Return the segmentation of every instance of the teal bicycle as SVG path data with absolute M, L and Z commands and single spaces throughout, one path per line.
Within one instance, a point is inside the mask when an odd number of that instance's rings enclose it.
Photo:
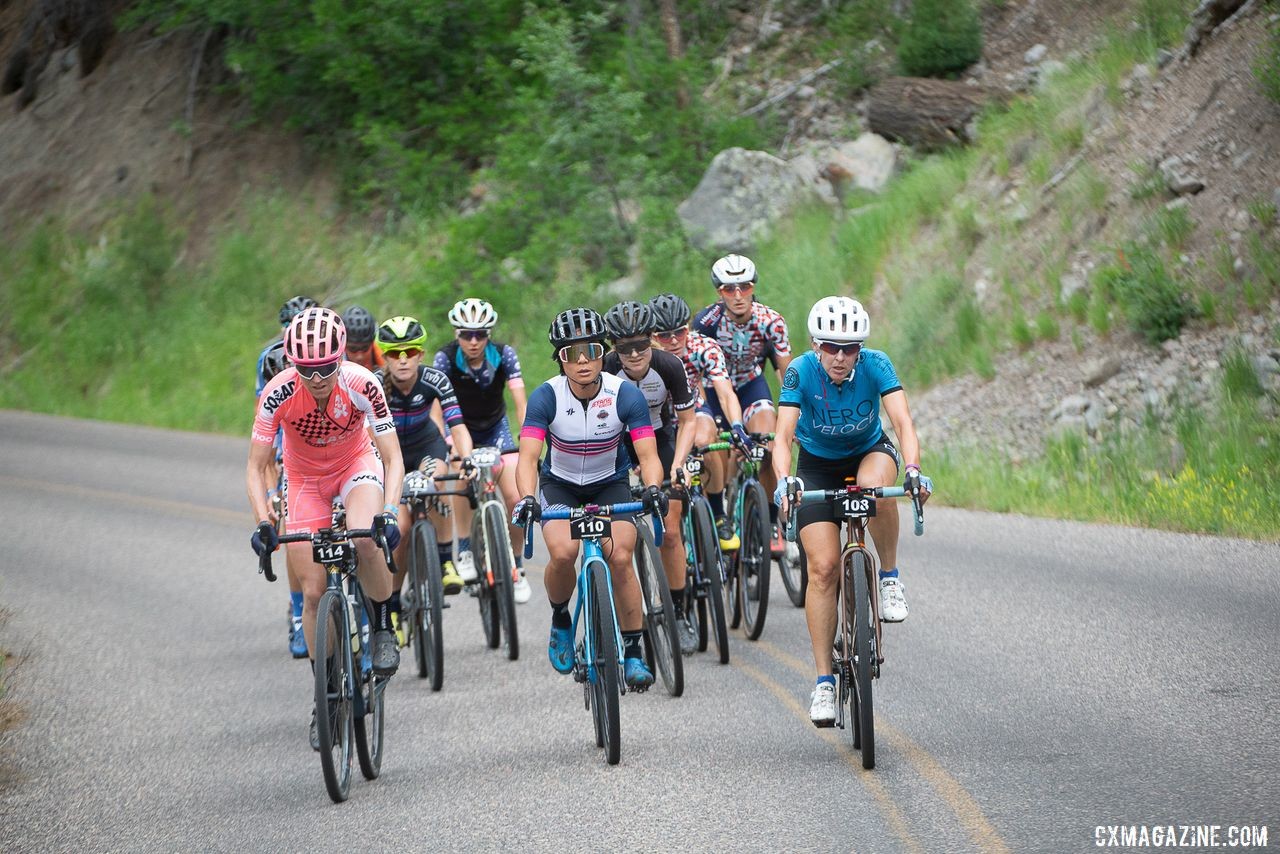
M 572 622 L 572 632 L 575 639 L 575 659 L 572 673 L 576 682 L 583 684 L 585 707 L 592 712 L 597 747 L 604 747 L 607 764 L 616 765 L 620 759 L 621 744 L 619 702 L 626 689 L 621 651 L 623 646 L 614 603 L 612 577 L 599 541 L 611 536 L 611 514 L 644 512 L 645 503 L 637 501 L 610 505 L 590 505 L 569 509 L 548 509 L 541 512 L 542 520 L 569 520 L 572 538 L 583 542 L 576 589 L 577 593 Z M 527 559 L 533 557 L 533 528 L 530 524 L 526 529 L 524 554 Z M 653 522 L 655 542 L 660 546 L 662 539 L 662 520 L 655 515 Z

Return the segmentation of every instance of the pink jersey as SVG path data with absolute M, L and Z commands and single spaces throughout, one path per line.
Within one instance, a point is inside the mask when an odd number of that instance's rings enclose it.
M 371 451 L 372 444 L 365 426 L 371 426 L 376 434 L 394 433 L 394 423 L 380 384 L 369 370 L 351 361 L 343 361 L 339 369 L 339 378 L 324 411 L 319 410 L 315 399 L 292 367 L 283 370 L 265 386 L 259 398 L 252 436 L 254 442 L 271 445 L 278 428 L 282 428 L 286 437 L 283 463 L 289 475 L 318 476 L 333 473 L 349 466 Z
M 687 335 L 685 352 L 682 358 L 690 387 L 696 393 L 698 405 L 705 405 L 708 390 L 712 388 L 712 381 L 719 379 L 729 379 L 723 351 L 715 341 L 690 329 Z

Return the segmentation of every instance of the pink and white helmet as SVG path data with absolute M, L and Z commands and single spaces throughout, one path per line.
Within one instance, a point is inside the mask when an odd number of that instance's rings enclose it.
M 314 307 L 301 312 L 294 317 L 284 335 L 285 353 L 293 364 L 307 366 L 326 364 L 340 359 L 345 352 L 346 330 L 341 317 L 330 308 Z

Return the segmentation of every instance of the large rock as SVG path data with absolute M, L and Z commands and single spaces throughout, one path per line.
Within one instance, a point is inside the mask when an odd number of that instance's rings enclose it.
M 677 209 L 683 227 L 691 242 L 702 251 L 711 252 L 747 251 L 759 240 L 767 236 L 774 223 L 802 205 L 820 201 L 818 194 L 812 185 L 785 161 L 764 152 L 732 147 L 717 154 L 696 189 Z
M 844 188 L 851 186 L 877 193 L 882 191 L 892 178 L 897 168 L 897 153 L 892 143 L 880 135 L 868 132 L 861 135 L 855 140 L 843 143 L 826 154 L 823 170 L 830 180 L 838 195 L 842 195 Z

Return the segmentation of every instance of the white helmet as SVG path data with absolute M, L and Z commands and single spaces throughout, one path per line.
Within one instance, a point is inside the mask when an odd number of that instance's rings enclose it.
M 711 279 L 714 286 L 719 288 L 725 285 L 755 283 L 757 279 L 757 272 L 754 263 L 745 256 L 737 254 L 729 254 L 716 261 L 712 266 Z
M 491 329 L 497 322 L 497 313 L 489 302 L 476 298 L 467 298 L 456 303 L 448 314 L 448 320 L 455 329 Z
M 869 316 L 859 301 L 841 296 L 830 296 L 819 300 L 812 308 L 808 317 L 808 330 L 812 338 L 835 343 L 861 343 L 869 337 L 870 325 Z

